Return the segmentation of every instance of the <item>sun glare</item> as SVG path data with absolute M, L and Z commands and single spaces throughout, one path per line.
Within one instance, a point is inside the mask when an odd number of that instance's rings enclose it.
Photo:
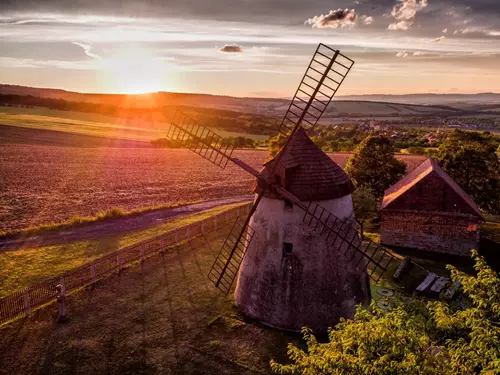
M 151 55 L 145 50 L 133 48 L 124 49 L 119 51 L 111 57 L 102 61 L 106 70 L 109 74 L 114 91 L 129 94 L 139 94 L 156 92 L 164 89 L 165 83 L 168 73 L 168 61 L 163 60 Z

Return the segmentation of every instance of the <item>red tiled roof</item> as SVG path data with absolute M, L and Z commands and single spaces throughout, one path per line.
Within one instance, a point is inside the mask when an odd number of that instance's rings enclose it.
M 426 178 L 431 175 L 436 176 L 449 186 L 456 194 L 455 196 L 468 206 L 479 218 L 483 219 L 482 215 L 480 210 L 472 198 L 442 169 L 436 161 L 431 158 L 428 158 L 415 169 L 392 186 L 385 191 L 384 198 L 381 206 L 381 210 L 395 204 L 395 202 L 402 199 L 409 190 L 418 185 L 426 183 Z
M 303 128 L 299 128 L 293 136 L 285 150 L 281 150 L 275 158 L 268 162 L 262 172 L 266 176 L 270 175 L 277 157 L 284 152 L 276 169 L 275 175 L 279 176 L 282 184 L 287 190 L 298 198 L 303 201 L 312 201 L 334 199 L 350 194 L 354 189 L 351 181 L 347 174 L 327 155 L 319 148 L 314 143 L 307 135 Z M 277 198 L 277 195 L 267 189 L 263 195 L 268 197 Z M 261 187 L 257 186 L 256 191 L 261 191 Z

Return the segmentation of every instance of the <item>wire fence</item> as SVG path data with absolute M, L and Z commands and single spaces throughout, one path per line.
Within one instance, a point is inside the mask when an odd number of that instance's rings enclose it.
M 251 203 L 231 208 L 208 218 L 167 232 L 163 234 L 108 254 L 80 267 L 69 271 L 57 277 L 50 278 L 39 283 L 18 291 L 0 299 L 0 325 L 30 315 L 34 310 L 56 301 L 57 296 L 56 287 L 60 286 L 65 295 L 83 287 L 91 285 L 115 272 L 119 272 L 126 266 L 143 261 L 156 254 L 164 252 L 168 248 L 180 244 L 187 240 L 215 230 L 223 225 L 249 213 Z

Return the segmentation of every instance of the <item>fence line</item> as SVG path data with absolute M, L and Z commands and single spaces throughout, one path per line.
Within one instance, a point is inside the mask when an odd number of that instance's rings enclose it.
M 108 254 L 91 262 L 56 277 L 51 278 L 13 293 L 0 299 L 0 326 L 7 322 L 30 315 L 32 311 L 56 300 L 56 286 L 60 285 L 66 294 L 83 287 L 94 284 L 104 277 L 114 272 L 120 271 L 126 266 L 135 262 L 144 260 L 155 253 L 163 253 L 166 249 L 203 234 L 218 229 L 222 224 L 227 223 L 243 215 L 248 215 L 251 203 L 235 207 L 203 220 L 171 230 L 163 234 Z

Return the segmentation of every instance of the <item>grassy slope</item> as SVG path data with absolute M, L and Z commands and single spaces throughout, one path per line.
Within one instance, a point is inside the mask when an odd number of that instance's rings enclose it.
M 163 259 L 157 255 L 147 261 L 142 273 L 138 267 L 129 268 L 119 276 L 115 275 L 100 283 L 96 289 L 89 289 L 68 297 L 67 305 L 70 321 L 64 325 L 55 323 L 56 305 L 38 311 L 24 321 L 19 321 L 0 329 L 0 360 L 4 365 L 0 370 L 0 374 L 20 373 L 27 374 L 44 373 L 59 374 L 72 373 L 76 374 L 99 373 L 134 374 L 168 373 L 177 374 L 244 374 L 269 373 L 268 363 L 271 358 L 286 362 L 286 343 L 291 342 L 300 343 L 300 336 L 267 328 L 242 316 L 235 307 L 232 297 L 223 297 L 206 278 L 215 255 L 226 237 L 229 226 L 169 251 Z M 392 283 L 389 277 L 381 283 L 396 291 L 394 297 L 382 297 L 384 289 L 372 284 L 373 298 L 382 303 L 403 295 L 402 289 Z M 368 232 L 376 235 L 376 228 L 367 227 Z M 411 275 L 420 273 L 416 268 Z
M 100 373 L 123 374 L 242 374 L 269 373 L 269 359 L 285 360 L 287 342 L 298 340 L 300 336 L 266 328 L 259 324 L 246 321 L 235 308 L 231 298 L 224 297 L 206 278 L 216 250 L 221 246 L 228 228 L 220 232 L 213 232 L 208 235 L 210 242 L 206 243 L 200 238 L 167 253 L 164 259 L 156 256 L 147 261 L 142 274 L 139 267 L 129 268 L 119 276 L 113 276 L 92 290 L 87 290 L 67 297 L 67 305 L 70 321 L 65 324 L 54 323 L 55 305 L 36 312 L 27 320 L 19 321 L 0 329 L 0 349 L 1 374 L 23 373 L 78 374 Z
M 136 216 L 145 213 L 174 208 L 201 202 L 202 201 L 192 201 L 190 202 L 181 202 L 177 203 L 146 207 L 142 207 L 127 211 L 120 207 L 114 207 L 108 210 L 99 213 L 94 216 L 75 216 L 64 222 L 55 222 L 16 230 L 6 231 L 0 231 L 0 238 L 4 237 L 23 236 L 32 236 L 42 233 L 46 233 L 63 230 L 73 229 L 98 222 L 102 222 L 122 218 Z
M 180 226 L 189 224 L 195 221 L 200 220 L 239 204 L 220 207 L 166 222 L 144 230 L 105 237 L 93 240 L 72 242 L 67 244 L 24 249 L 15 251 L 7 251 L 0 253 L 0 298 L 14 291 L 80 266 L 106 254 L 142 241 Z
M 124 119 L 90 113 L 52 110 L 47 108 L 39 107 L 27 109 L 28 108 L 0 107 L 0 124 L 37 129 L 54 130 L 78 134 L 124 139 L 140 141 L 148 141 L 159 138 L 164 137 L 164 131 L 167 126 L 165 119 L 158 119 L 153 123 L 147 123 L 134 119 Z M 268 135 L 254 135 L 237 132 L 230 132 L 218 129 L 214 129 L 221 137 L 238 136 L 244 136 L 260 141 L 266 140 Z

